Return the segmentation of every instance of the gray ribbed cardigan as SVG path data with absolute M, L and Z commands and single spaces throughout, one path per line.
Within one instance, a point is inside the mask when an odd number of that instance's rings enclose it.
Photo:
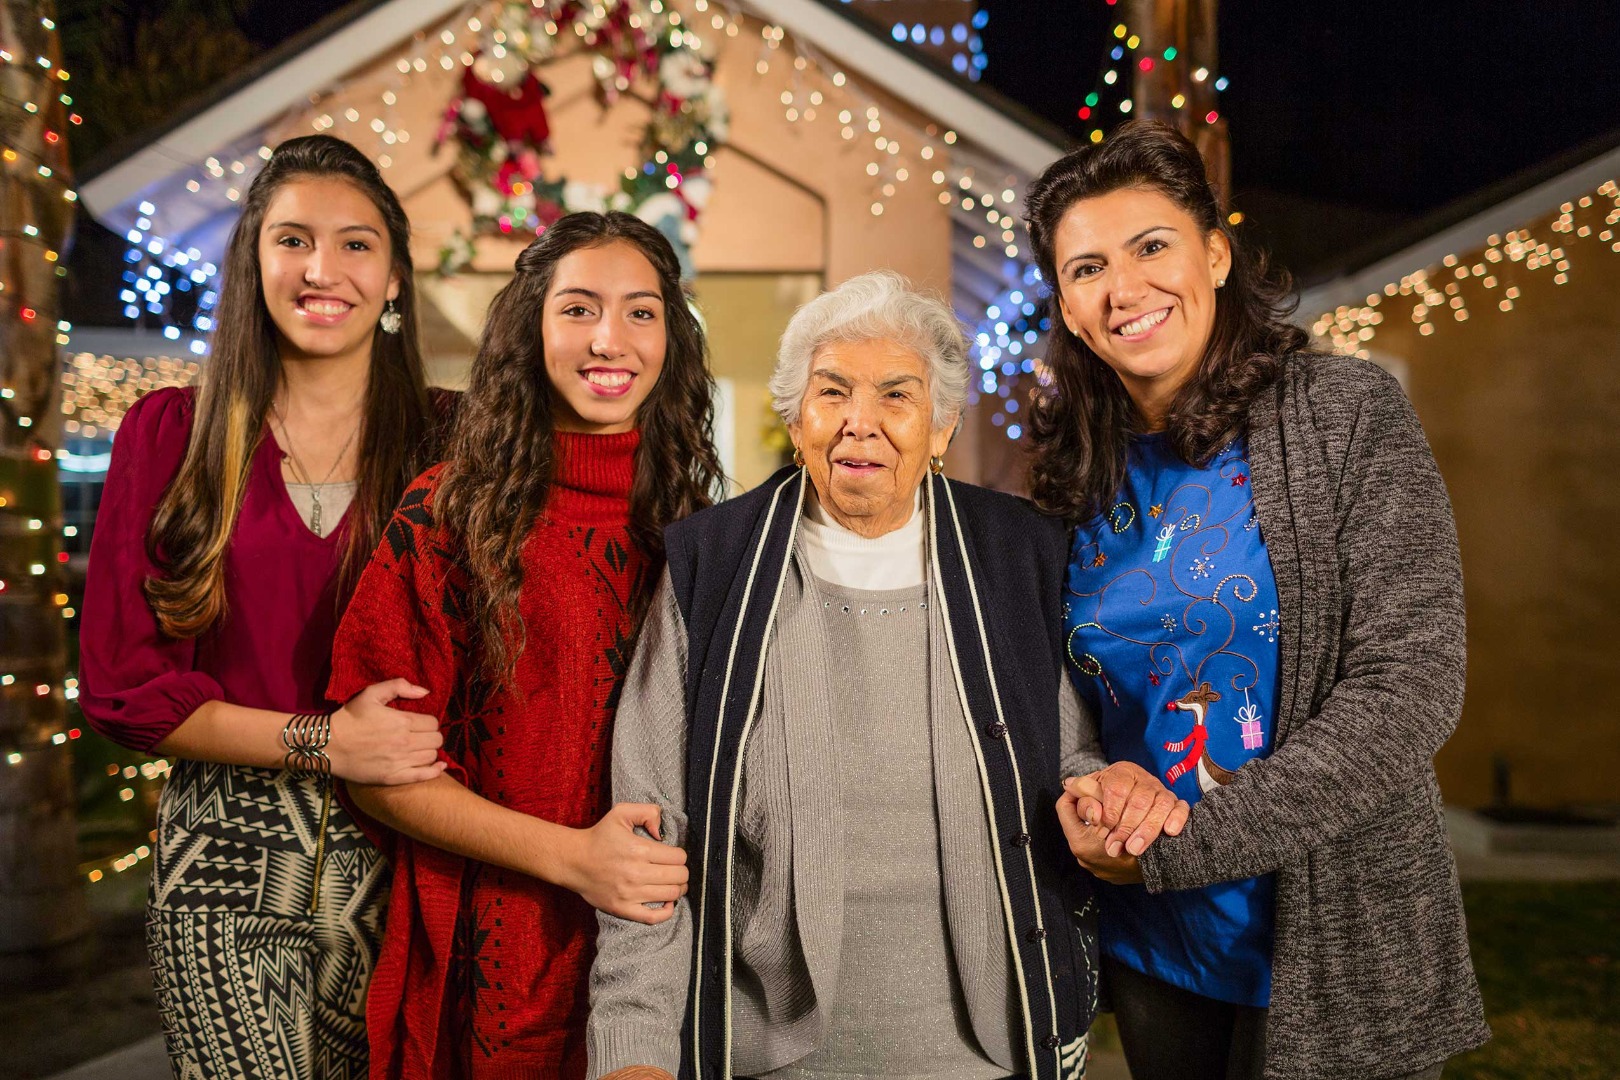
M 1371 1080 L 1407 1074 L 1484 1043 L 1489 1037 L 1470 959 L 1455 865 L 1449 847 L 1432 759 L 1457 724 L 1464 692 L 1465 641 L 1460 559 L 1447 492 L 1415 414 L 1396 381 L 1373 364 L 1351 358 L 1304 355 L 1287 360 L 1281 380 L 1251 408 L 1248 432 L 1253 491 L 1281 602 L 1281 699 L 1274 753 L 1242 767 L 1233 782 L 1203 796 L 1181 836 L 1160 838 L 1140 859 L 1149 891 L 1195 888 L 1222 881 L 1275 873 L 1276 911 L 1272 995 L 1267 1031 L 1266 1080 Z

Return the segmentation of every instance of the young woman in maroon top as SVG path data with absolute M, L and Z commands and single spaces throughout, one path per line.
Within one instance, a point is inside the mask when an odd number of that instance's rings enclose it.
M 340 701 L 382 678 L 403 677 L 429 690 L 407 706 L 442 718 L 444 776 L 406 786 L 347 785 L 396 868 L 385 938 L 367 1005 L 375 1077 L 584 1077 L 586 981 L 594 951 L 595 909 L 651 924 L 669 919 L 688 879 L 682 852 L 636 834 L 660 832 L 657 806 L 610 804 L 607 770 L 613 714 L 633 641 L 662 565 L 664 525 L 708 504 L 722 477 L 711 437 L 712 390 L 701 329 L 681 289 L 677 257 L 661 233 L 630 215 L 585 213 L 562 217 L 521 254 L 512 281 L 493 301 L 446 461 L 411 485 L 359 585 L 338 632 L 329 695 Z
M 334 137 L 310 136 L 283 143 L 249 188 L 226 255 L 216 334 L 201 388 L 156 390 L 131 407 L 120 426 L 91 550 L 81 642 L 84 711 L 93 728 L 131 749 L 180 759 L 161 797 L 147 936 L 169 1052 L 178 1076 L 362 1077 L 368 1072 L 363 1003 L 379 937 L 387 870 L 345 809 L 330 802 L 330 774 L 377 785 L 437 777 L 440 736 L 434 719 L 388 706 L 427 693 L 401 678 L 377 679 L 335 712 L 325 697 L 331 644 L 344 598 L 410 478 L 437 456 L 437 414 L 425 385 L 417 340 L 408 223 L 396 197 L 361 152 Z

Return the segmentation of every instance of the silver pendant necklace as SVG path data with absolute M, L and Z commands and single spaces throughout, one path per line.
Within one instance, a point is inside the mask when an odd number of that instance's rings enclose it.
M 310 488 L 312 505 L 308 526 L 317 537 L 323 536 L 321 490 L 328 482 L 344 459 L 357 434 L 360 425 L 356 422 L 327 475 L 318 483 L 311 482 L 297 457 L 278 405 L 273 399 L 271 405 L 273 417 L 280 432 L 285 449 L 283 457 L 290 465 L 298 482 Z

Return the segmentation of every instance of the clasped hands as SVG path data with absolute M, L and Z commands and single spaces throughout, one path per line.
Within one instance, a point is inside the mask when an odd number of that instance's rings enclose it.
M 1138 857 L 1161 835 L 1178 836 L 1187 821 L 1191 807 L 1163 786 L 1156 777 L 1132 762 L 1117 762 L 1087 776 L 1066 778 L 1056 810 L 1071 851 L 1083 867 L 1101 880 L 1113 884 L 1134 884 L 1142 881 Z

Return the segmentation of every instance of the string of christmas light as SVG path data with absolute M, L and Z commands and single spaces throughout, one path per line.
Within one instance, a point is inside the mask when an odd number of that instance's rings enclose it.
M 47 72 L 39 92 L 19 105 L 28 114 L 39 114 L 43 104 L 53 97 L 69 111 L 74 99 L 61 87 L 72 79 L 70 73 L 45 55 L 21 55 L 0 47 L 0 64 L 22 68 L 36 78 Z M 42 180 L 59 188 L 59 198 L 68 203 L 77 203 L 78 193 L 40 156 L 30 150 L 8 144 L 0 149 L 0 165 L 15 175 L 20 164 L 35 184 Z M 31 324 L 43 318 L 54 320 L 58 300 L 54 295 L 43 300 L 27 296 L 20 284 L 0 278 L 0 304 L 13 304 L 20 321 Z M 0 422 L 9 422 L 24 430 L 32 427 L 35 420 L 33 403 L 17 404 L 16 387 L 0 385 Z M 23 248 L 35 248 L 46 263 L 58 264 L 61 253 L 45 244 L 37 224 L 25 223 L 14 235 L 0 238 L 0 242 L 15 240 Z M 42 134 L 47 146 L 60 145 L 65 133 L 48 127 Z M 66 321 L 56 320 L 59 344 L 71 327 Z M 67 112 L 68 127 L 82 124 L 82 117 L 74 111 Z M 48 17 L 41 17 L 38 25 L 51 32 L 57 24 Z M 56 264 L 53 276 L 58 279 L 66 276 L 66 268 Z M 15 255 L 3 269 L 17 270 Z M 5 98 L 6 105 L 18 106 L 17 99 Z
M 1598 243 L 1607 246 L 1611 254 L 1620 254 L 1620 185 L 1608 180 L 1594 192 L 1560 206 L 1558 216 L 1549 223 L 1549 229 L 1565 238 L 1560 242 L 1538 240 L 1530 226 L 1487 237 L 1476 258 L 1466 258 L 1467 253 L 1446 254 L 1438 266 L 1418 269 L 1368 295 L 1363 305 L 1342 305 L 1319 316 L 1312 325 L 1313 334 L 1332 343 L 1334 350 L 1369 358 L 1371 345 L 1389 315 L 1409 297 L 1408 317 L 1423 337 L 1434 334 L 1448 311 L 1454 323 L 1471 319 L 1470 295 L 1482 311 L 1494 305 L 1501 314 L 1515 310 L 1531 277 L 1547 271 L 1555 286 L 1569 282 L 1572 263 L 1564 245 Z
M 1078 119 L 1095 124 L 1088 135 L 1093 144 L 1102 141 L 1105 133 L 1103 121 L 1115 109 L 1123 119 L 1136 107 L 1130 91 L 1133 71 L 1151 72 L 1160 65 L 1185 65 L 1189 62 L 1173 44 L 1154 54 L 1142 52 L 1143 39 L 1124 22 L 1118 22 L 1109 31 L 1116 43 L 1111 45 L 1097 83 L 1077 110 Z M 1211 83 L 1216 94 L 1227 90 L 1230 80 L 1201 65 L 1187 73 L 1192 83 Z M 1186 94 L 1178 93 L 1170 101 L 1171 108 L 1178 110 L 1186 108 L 1189 103 Z M 1213 126 L 1220 118 L 1219 110 L 1211 109 L 1201 119 Z M 1108 0 L 1109 7 L 1115 0 Z
M 942 25 L 929 26 L 919 22 L 910 23 L 896 22 L 891 27 L 891 37 L 897 43 L 921 46 L 929 45 L 942 49 L 950 49 L 950 62 L 953 70 L 974 81 L 979 81 L 988 65 L 980 32 L 988 25 L 988 11 L 978 10 L 967 22 L 955 21 L 948 29 Z
M 789 39 L 780 26 L 760 25 L 761 50 L 755 73 L 768 74 L 773 60 L 786 53 L 795 73 L 795 86 L 783 94 L 784 117 L 791 123 L 812 122 L 820 115 L 837 117 L 844 140 L 853 142 L 862 128 L 872 148 L 864 169 L 872 185 L 871 213 L 878 217 L 899 186 L 918 176 L 931 176 L 944 201 L 952 201 L 965 170 L 932 168 L 958 140 L 954 131 L 919 131 L 889 115 L 873 95 L 805 43 Z M 436 69 L 447 72 L 470 66 L 495 4 L 475 5 L 414 36 L 412 45 L 393 62 L 398 81 L 380 90 L 376 104 L 363 109 L 354 100 L 308 117 L 312 130 L 332 132 L 364 146 L 372 139 L 378 165 L 387 170 L 393 163 L 387 149 L 410 140 L 410 132 L 387 118 L 409 79 Z M 123 294 L 126 314 L 156 324 L 169 341 L 190 337 L 182 346 L 195 355 L 205 355 L 214 287 L 217 268 L 197 264 L 193 249 L 177 252 L 145 228 L 132 230 Z M 198 193 L 210 185 L 225 185 L 227 200 L 236 201 L 271 148 L 263 146 L 234 160 L 210 157 L 186 181 L 187 192 Z M 680 33 L 695 37 L 704 17 L 713 31 L 735 39 L 748 22 L 739 5 L 727 0 L 692 0 L 694 16 Z M 1009 214 L 996 214 L 982 228 L 975 246 L 1004 248 L 1015 258 L 1017 221 Z M 330 100 L 345 98 L 357 80 L 340 81 L 285 115 L 289 122 Z M 157 210 L 149 201 L 140 207 L 149 226 Z M 978 200 L 985 194 L 970 183 L 962 193 Z M 700 49 L 713 45 L 700 39 L 690 44 Z M 649 6 L 663 10 L 662 0 L 652 0 Z M 157 253 L 150 251 L 154 241 L 162 243 Z M 914 160 L 905 150 L 915 145 Z
M 151 844 L 156 844 L 156 829 L 148 832 L 148 844 L 141 844 L 125 855 L 115 856 L 80 864 L 79 871 L 90 884 L 105 880 L 108 872 L 121 873 L 136 866 L 152 854 Z

